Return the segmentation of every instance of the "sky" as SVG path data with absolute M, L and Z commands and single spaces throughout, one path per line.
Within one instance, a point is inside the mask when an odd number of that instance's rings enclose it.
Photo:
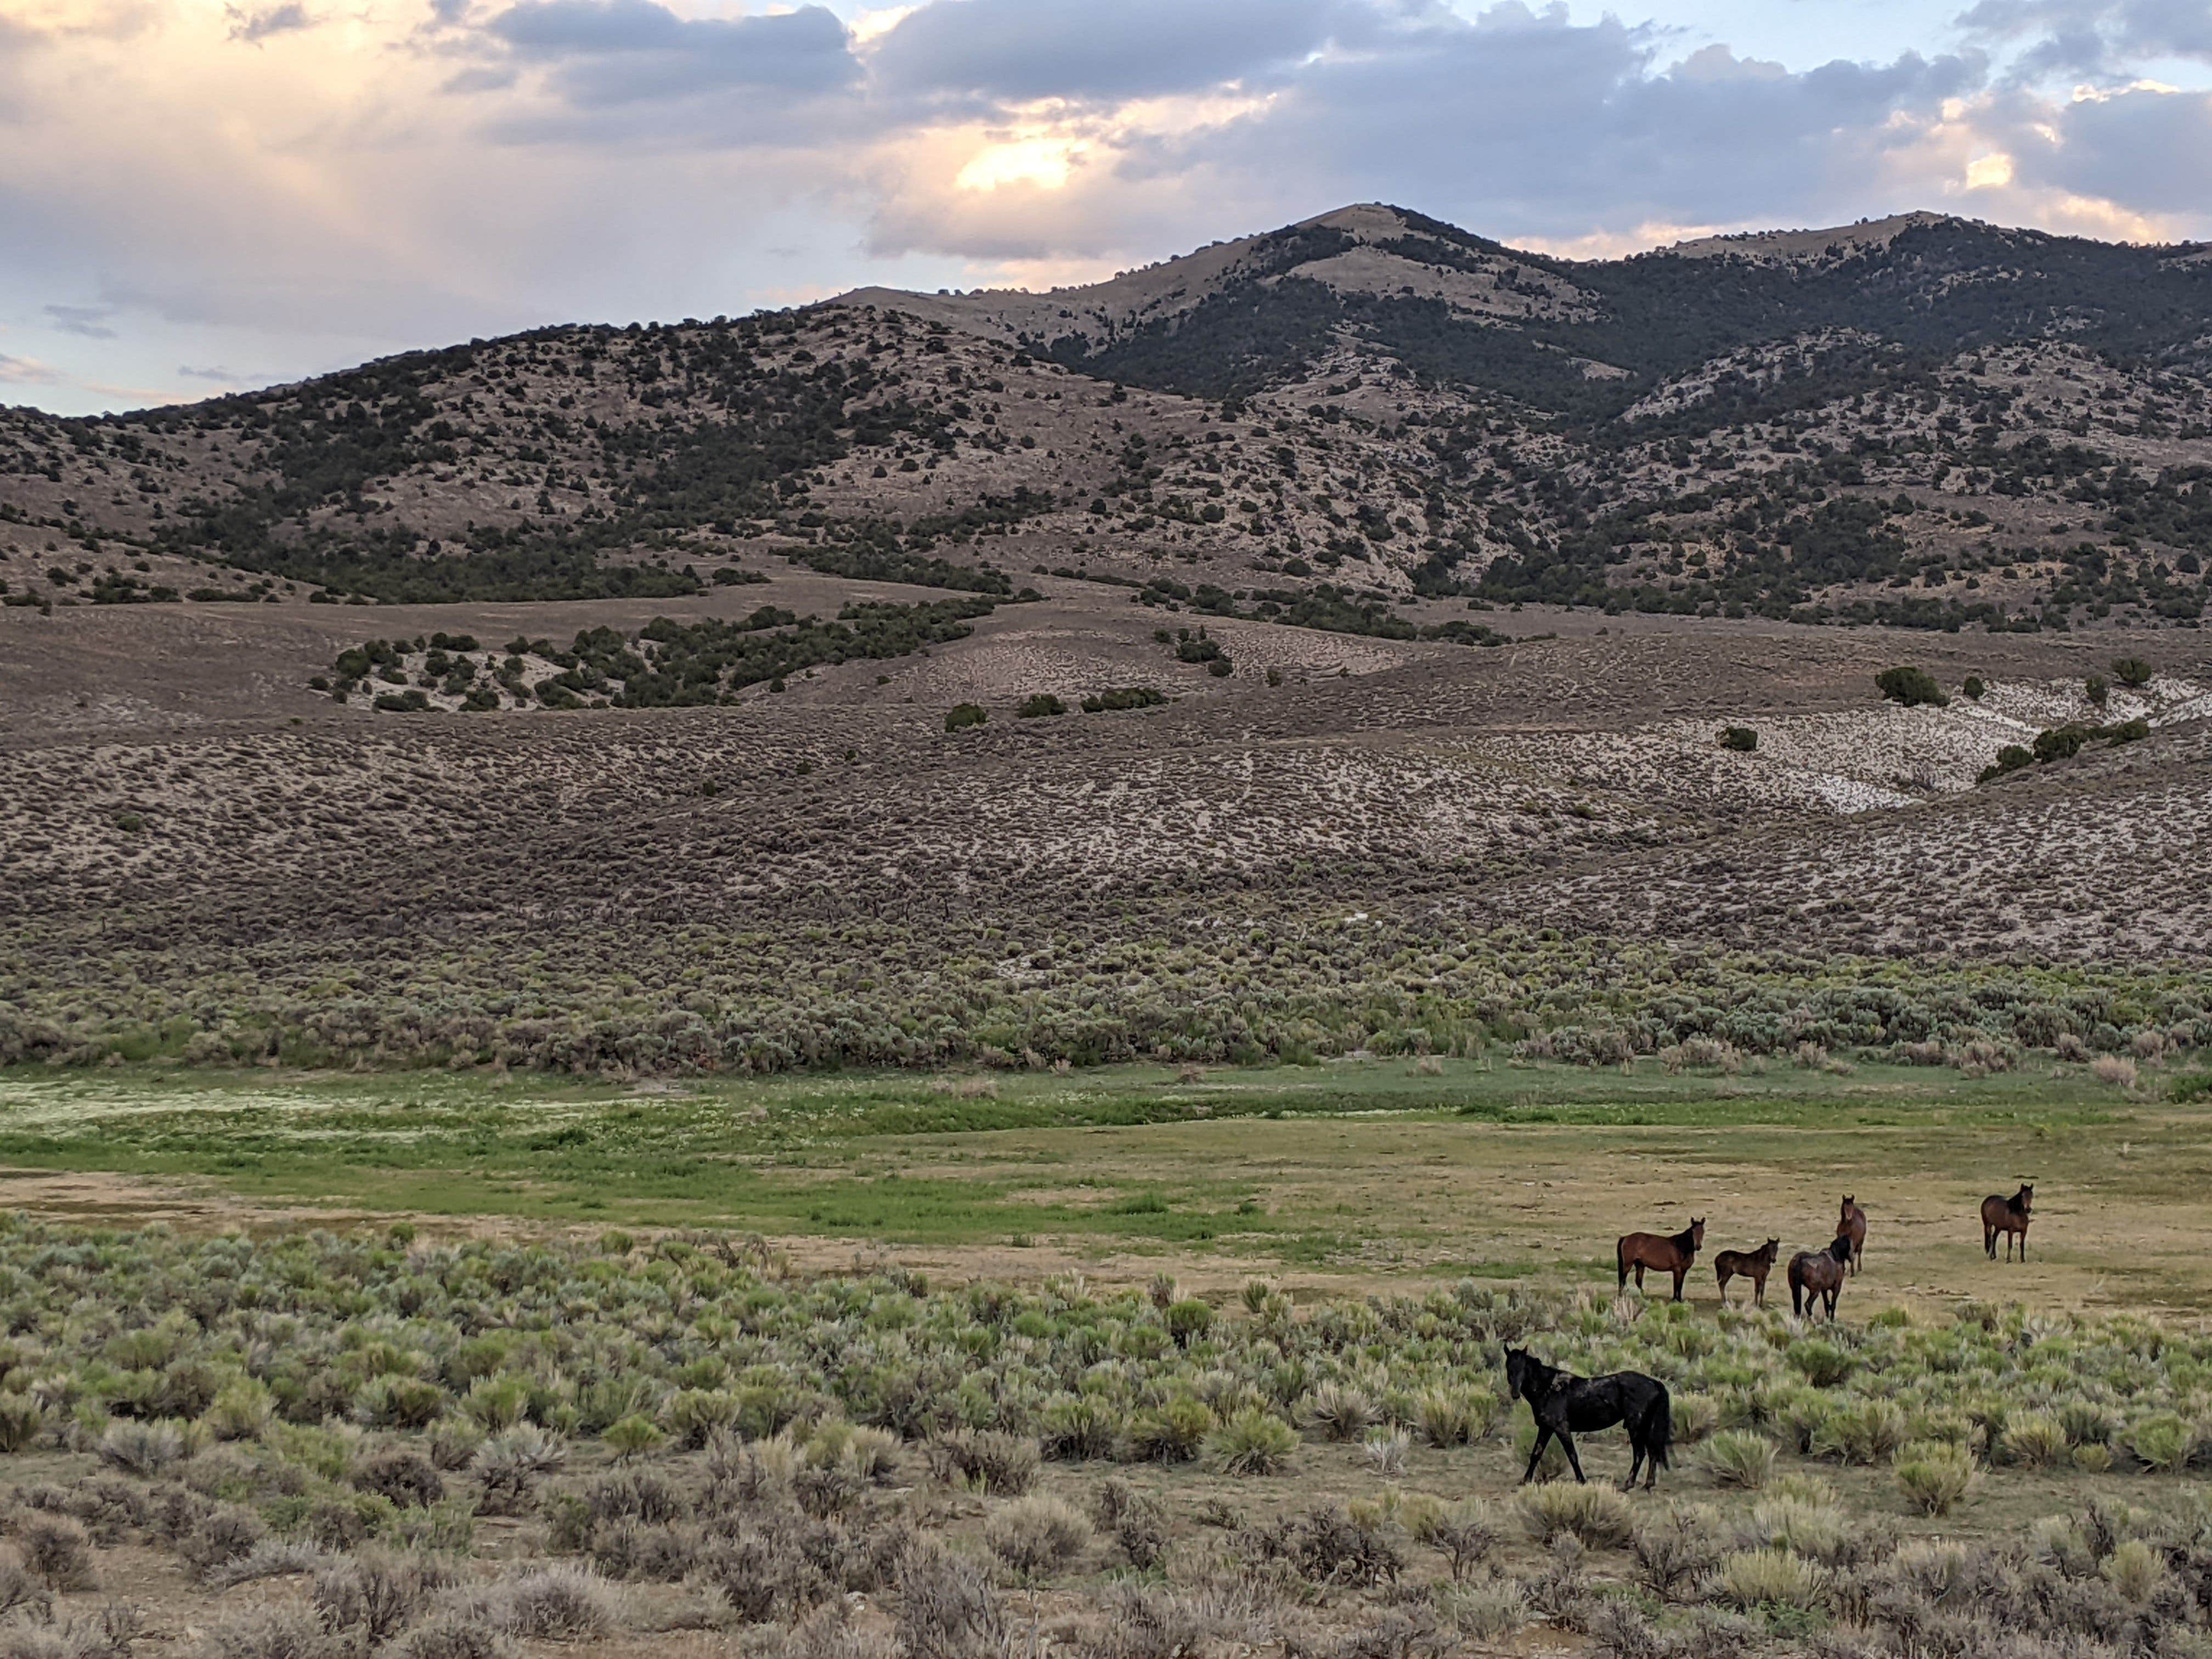
M 79 414 L 196 398 L 296 379 L 395 352 L 557 322 L 698 319 L 805 302 L 869 283 L 932 289 L 1077 283 L 1362 200 L 1391 201 L 1518 245 L 1594 258 L 1718 231 L 1833 225 L 1915 208 L 2120 240 L 2212 239 L 2212 0 L 921 0 L 916 4 L 745 4 L 744 0 L 0 0 L 0 401 Z

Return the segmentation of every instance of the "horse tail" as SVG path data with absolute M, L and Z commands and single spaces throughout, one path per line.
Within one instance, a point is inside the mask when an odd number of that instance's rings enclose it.
M 1616 1243 L 1617 1289 L 1625 1290 L 1629 1271 L 1627 1236 L 1621 1236 Z
M 1665 1386 L 1661 1384 L 1656 1399 L 1646 1413 L 1644 1427 L 1647 1455 L 1655 1467 L 1668 1468 L 1673 1433 L 1670 1396 Z

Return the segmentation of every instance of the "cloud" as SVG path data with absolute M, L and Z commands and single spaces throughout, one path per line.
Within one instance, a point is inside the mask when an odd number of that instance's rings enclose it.
M 2020 105 L 2012 109 L 2008 143 L 2018 183 L 2091 199 L 2123 203 L 2140 213 L 2201 216 L 2206 205 L 2205 181 L 2212 177 L 2212 93 L 2140 86 L 2100 95 L 2075 98 L 2062 103 Z
M 1956 21 L 1969 39 L 2018 48 L 2010 79 L 2023 85 L 2052 76 L 2130 76 L 2133 64 L 2146 59 L 2174 58 L 2212 61 L 2212 8 L 2201 0 L 1979 0 Z
M 21 385 L 50 386 L 60 384 L 68 379 L 64 374 L 52 366 L 38 361 L 0 353 L 0 383 Z
M 243 385 L 246 378 L 219 366 L 204 367 L 179 366 L 176 372 L 180 378 L 206 381 L 228 386 Z
M 88 338 L 104 340 L 116 337 L 115 331 L 105 325 L 106 320 L 113 314 L 115 307 L 107 305 L 83 306 L 50 304 L 43 308 L 52 321 L 52 325 L 59 331 Z
M 1321 0 L 1121 0 L 1103 6 L 1091 0 L 937 0 L 910 11 L 874 43 L 870 63 L 886 89 L 904 94 L 962 94 L 1007 101 L 1117 100 L 1187 92 L 1281 70 L 1328 43 L 1338 27 L 1364 28 L 1371 15 L 1367 7 Z
M 226 6 L 226 15 L 230 23 L 229 38 L 258 46 L 270 36 L 311 28 L 317 21 L 297 0 L 289 0 L 286 3 L 252 11 L 235 6 Z
M 833 14 L 817 4 L 784 13 L 688 20 L 653 0 L 522 0 L 489 20 L 481 34 L 512 63 L 544 67 L 562 101 L 586 108 L 717 92 L 818 95 L 852 87 L 860 76 L 843 26 Z

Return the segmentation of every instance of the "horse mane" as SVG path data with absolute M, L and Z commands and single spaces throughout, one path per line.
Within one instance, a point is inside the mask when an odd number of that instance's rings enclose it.
M 1695 1247 L 1694 1233 L 1696 1230 L 1694 1223 L 1675 1235 L 1670 1236 L 1668 1241 L 1686 1254 L 1692 1252 Z
M 1825 1253 L 1838 1262 L 1849 1261 L 1851 1252 L 1851 1245 L 1848 1236 L 1839 1234 L 1832 1243 Z

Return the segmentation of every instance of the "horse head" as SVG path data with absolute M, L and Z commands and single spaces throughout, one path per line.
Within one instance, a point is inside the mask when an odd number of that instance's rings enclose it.
M 1694 1249 L 1701 1247 L 1705 1237 L 1705 1218 L 1692 1217 L 1689 1231 L 1692 1246 Z
M 1778 1252 L 1779 1242 L 1778 1238 L 1770 1237 L 1759 1253 L 1771 1262 Z
M 1851 1241 L 1847 1234 L 1839 1234 L 1832 1243 L 1827 1253 L 1832 1259 L 1840 1263 L 1848 1261 L 1852 1253 Z
M 1840 1214 L 1843 1219 L 1849 1220 L 1855 1206 L 1855 1195 L 1844 1194 L 1841 1200 Z
M 1520 1400 L 1530 1357 L 1523 1349 L 1508 1349 L 1505 1353 L 1504 1364 L 1510 1400 Z
M 2023 1182 L 2014 1200 L 2021 1213 L 2026 1215 L 2031 1212 L 2034 1189 L 2033 1184 Z

